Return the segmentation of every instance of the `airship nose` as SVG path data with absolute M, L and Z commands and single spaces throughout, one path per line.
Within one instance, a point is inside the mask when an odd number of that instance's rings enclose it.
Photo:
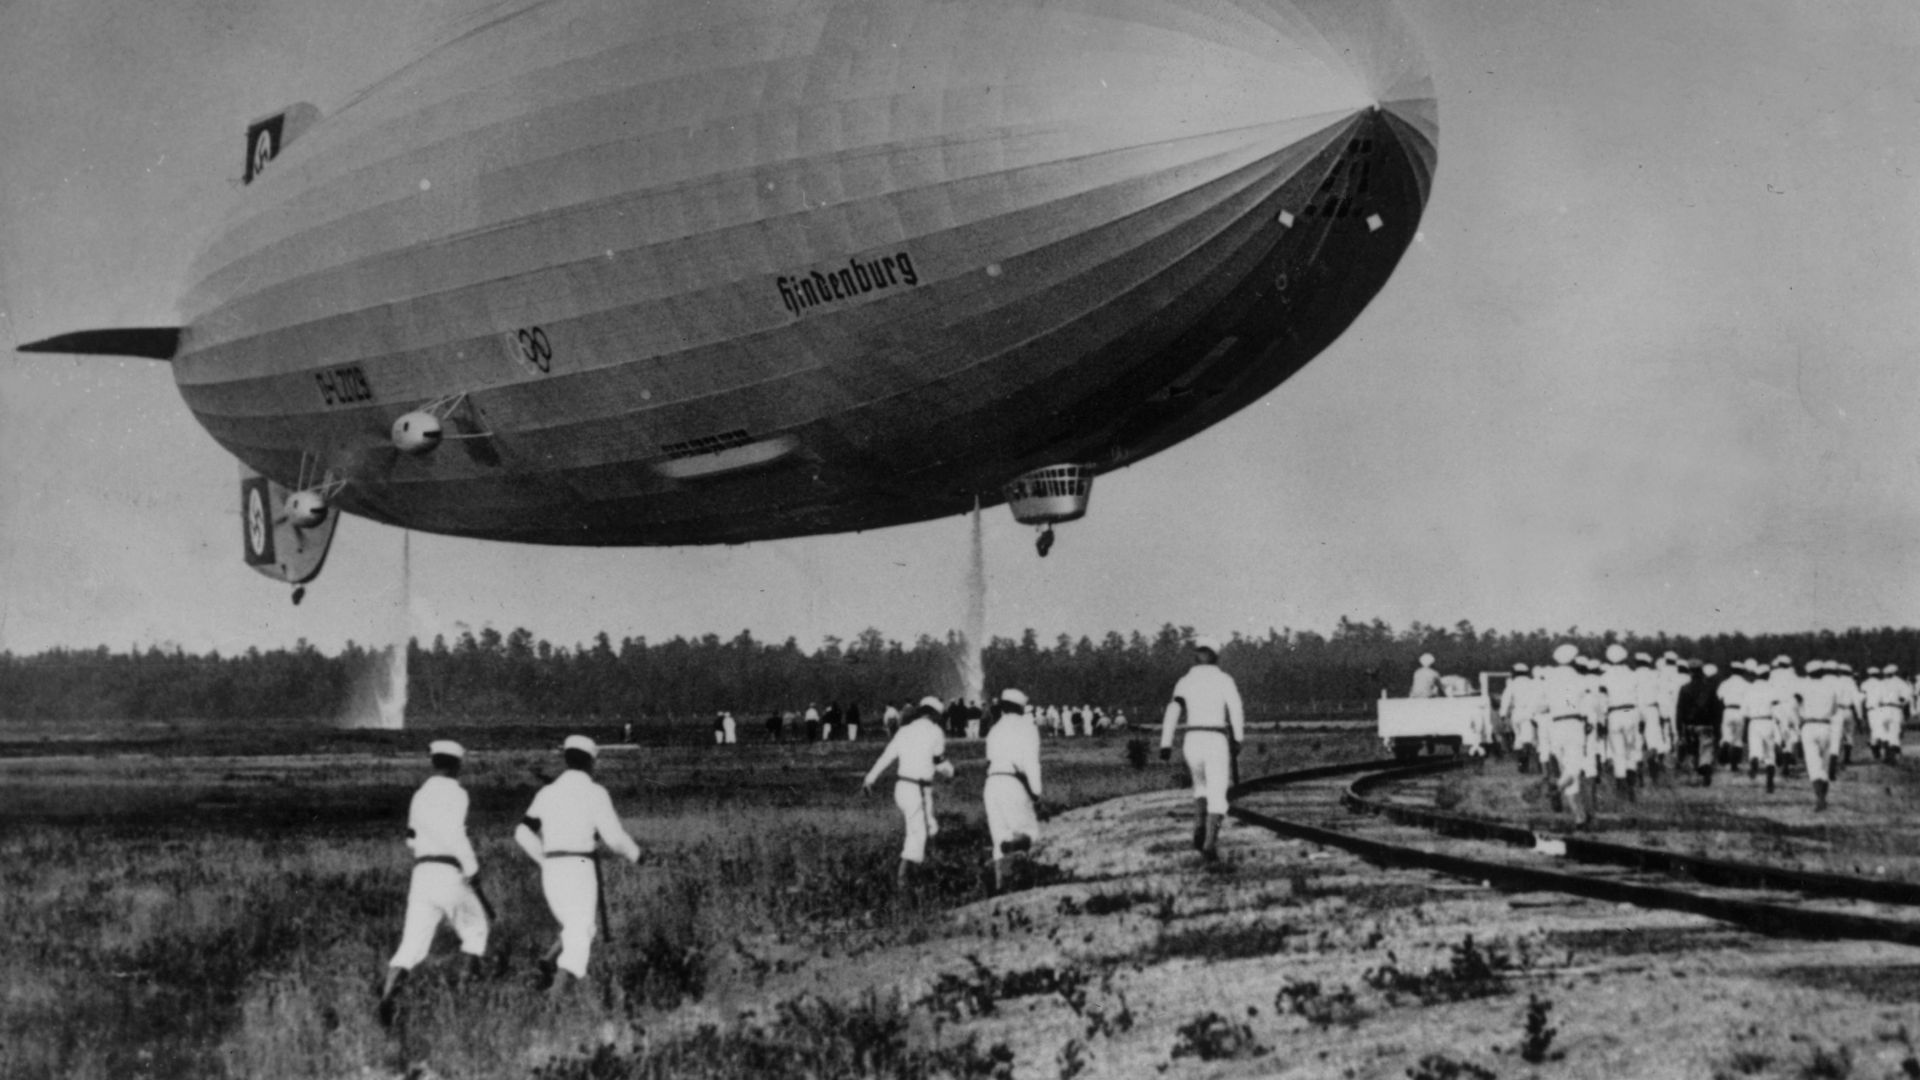
M 1159 3 L 1089 4 L 1067 33 L 1052 42 L 1055 63 L 1035 81 L 1056 97 L 1052 109 L 1070 118 L 1083 134 L 1135 153 L 1153 147 L 1164 160 L 1186 154 L 1188 174 L 1198 180 L 1209 168 L 1251 152 L 1263 158 L 1328 137 L 1330 132 L 1361 133 L 1400 151 L 1422 180 L 1417 189 L 1423 203 L 1437 156 L 1437 110 L 1430 68 L 1413 30 L 1392 0 L 1256 0 L 1231 4 L 1206 0 L 1163 0 Z

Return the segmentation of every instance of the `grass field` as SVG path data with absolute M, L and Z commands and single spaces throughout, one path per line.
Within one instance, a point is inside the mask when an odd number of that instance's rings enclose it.
M 590 984 L 558 1001 L 532 988 L 533 962 L 554 934 L 533 867 L 511 842 L 511 831 L 537 787 L 557 770 L 556 731 L 451 733 L 469 745 L 470 826 L 494 905 L 493 977 L 468 982 L 448 960 L 456 949 L 447 931 L 409 988 L 400 1021 L 388 1032 L 374 1021 L 375 990 L 398 936 L 410 864 L 403 838 L 407 800 L 426 772 L 422 746 L 440 733 L 308 733 L 281 727 L 255 734 L 102 735 L 76 746 L 33 737 L 30 756 L 0 759 L 0 875 L 0 1074 L 9 1077 L 211 1077 L 727 1075 L 812 1072 L 818 1075 L 995 1075 L 989 1048 L 943 1044 L 894 999 L 796 1001 L 758 1025 L 725 1022 L 726 1003 L 809 955 L 853 952 L 939 933 L 944 906 L 980 895 L 986 844 L 979 818 L 980 744 L 955 744 L 961 777 L 937 795 L 942 825 L 926 895 L 904 902 L 891 889 L 899 826 L 889 798 L 861 798 L 858 782 L 880 744 L 608 748 L 597 771 L 648 857 L 639 867 L 608 866 L 611 934 L 596 945 Z M 1166 767 L 1132 768 L 1123 735 L 1048 743 L 1047 801 L 1067 807 L 1170 785 Z M 1251 771 L 1365 754 L 1370 740 L 1347 735 L 1266 736 L 1248 747 Z M 622 1071 L 596 1070 L 594 1054 L 619 1053 Z

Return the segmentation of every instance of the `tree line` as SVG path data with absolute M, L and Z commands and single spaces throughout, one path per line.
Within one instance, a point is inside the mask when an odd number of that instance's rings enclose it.
M 724 708 L 748 725 L 769 711 L 854 703 L 875 718 L 884 703 L 962 697 L 964 641 L 921 634 L 910 646 L 870 628 L 849 639 L 829 635 L 817 648 L 761 641 L 748 632 L 661 641 L 599 634 L 589 643 L 558 647 L 523 630 L 483 630 L 407 643 L 407 718 L 419 724 L 706 720 Z M 1657 654 L 1668 650 L 1721 667 L 1736 659 L 1827 658 L 1863 666 L 1897 663 L 1911 675 L 1920 663 L 1920 628 L 1697 636 L 1540 630 L 1511 632 L 1416 623 L 1397 631 L 1378 618 L 1366 623 L 1343 617 L 1330 634 L 1288 628 L 1225 640 L 1220 665 L 1236 677 L 1253 720 L 1331 713 L 1366 715 L 1381 693 L 1403 694 L 1421 653 L 1433 653 L 1441 670 L 1469 675 L 1547 661 L 1555 644 L 1570 640 L 1595 657 L 1613 640 Z M 0 651 L 0 718 L 12 720 L 341 720 L 363 704 L 390 666 L 390 650 L 350 642 L 331 656 L 302 640 L 293 647 L 226 656 L 162 649 L 57 648 L 27 656 Z M 1194 628 L 1167 624 L 1153 634 L 1109 632 L 1098 640 L 1061 634 L 1046 643 L 1030 628 L 1017 639 L 995 637 L 980 651 L 988 693 L 1017 685 L 1038 704 L 1099 705 L 1139 721 L 1156 719 L 1175 680 L 1189 665 Z

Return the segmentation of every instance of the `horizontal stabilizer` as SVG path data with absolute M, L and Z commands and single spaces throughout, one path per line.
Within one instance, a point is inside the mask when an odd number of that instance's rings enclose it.
M 60 335 L 18 347 L 18 352 L 125 356 L 170 361 L 178 351 L 182 335 L 181 327 L 129 327 L 80 331 Z

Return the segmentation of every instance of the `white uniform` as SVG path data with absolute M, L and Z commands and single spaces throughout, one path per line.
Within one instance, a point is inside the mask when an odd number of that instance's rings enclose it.
M 1747 750 L 1749 761 L 1763 768 L 1774 767 L 1778 753 L 1780 730 L 1773 714 L 1777 687 L 1770 677 L 1761 677 L 1754 681 L 1746 699 L 1747 737 Z
M 1187 733 L 1182 752 L 1193 778 L 1193 798 L 1206 800 L 1209 814 L 1226 814 L 1228 807 L 1227 791 L 1231 784 L 1233 747 L 1244 740 L 1244 716 L 1242 700 L 1233 678 L 1214 664 L 1197 664 L 1178 680 L 1163 719 L 1161 749 L 1171 749 L 1176 725 L 1184 713 Z
M 737 727 L 735 718 L 731 712 L 727 712 L 722 715 L 723 735 L 723 742 L 730 745 L 737 744 Z
M 1612 773 L 1616 779 L 1623 779 L 1639 765 L 1643 757 L 1641 692 L 1643 684 L 1643 671 L 1622 663 L 1609 665 L 1600 677 L 1607 701 L 1606 726 L 1606 757 L 1612 762 Z
M 1429 698 L 1441 696 L 1440 673 L 1429 665 L 1422 665 L 1415 672 L 1408 694 L 1409 698 Z
M 410 802 L 407 842 L 415 857 L 402 938 L 389 966 L 410 971 L 426 958 L 441 920 L 449 921 L 460 940 L 462 953 L 475 956 L 485 955 L 489 929 L 484 908 L 470 882 L 478 872 L 477 860 L 464 826 L 470 798 L 457 779 L 440 774 L 425 780 Z
M 1536 671 L 1545 707 L 1542 731 L 1543 759 L 1555 762 L 1559 771 L 1559 786 L 1570 794 L 1575 790 L 1580 775 L 1585 771 L 1587 713 L 1585 677 L 1570 665 L 1559 664 Z
M 1913 701 L 1911 690 L 1903 679 L 1884 676 L 1870 684 L 1873 688 L 1868 691 L 1869 719 L 1872 744 L 1876 746 L 1897 746 L 1900 742 L 1904 718 Z
M 945 735 L 937 720 L 930 716 L 923 716 L 903 726 L 889 742 L 866 776 L 862 786 L 871 787 L 889 764 L 899 763 L 893 796 L 906 826 L 901 858 L 907 862 L 918 863 L 924 861 L 926 842 L 939 831 L 932 803 L 932 784 L 936 776 L 951 778 L 954 768 L 945 758 Z
M 1721 726 L 1719 741 L 1722 746 L 1735 746 L 1744 748 L 1746 744 L 1746 703 L 1752 684 L 1743 673 L 1736 669 L 1715 690 L 1722 709 Z
M 1838 745 L 1838 734 L 1836 727 L 1841 715 L 1841 693 L 1837 674 L 1800 680 L 1800 742 L 1810 782 L 1829 781 L 1828 759 Z
M 1500 713 L 1505 723 L 1513 734 L 1513 746 L 1517 750 L 1536 745 L 1539 739 L 1537 726 L 1544 703 L 1539 681 L 1529 674 L 1518 674 L 1509 680 L 1501 698 Z
M 570 768 L 536 795 L 515 835 L 520 846 L 541 865 L 543 890 L 550 909 L 560 927 L 559 967 L 577 977 L 584 977 L 596 928 L 600 885 L 596 859 L 596 839 L 631 862 L 637 862 L 641 852 L 622 825 L 607 791 L 586 772 Z
M 985 746 L 987 769 L 983 800 L 994 855 L 997 859 L 1003 852 L 1003 844 L 1017 836 L 1025 836 L 1037 842 L 1039 833 L 1034 801 L 1041 796 L 1040 734 L 1032 718 L 1023 712 L 1002 715 L 988 733 Z
M 1767 681 L 1771 692 L 1771 714 L 1775 722 L 1777 746 L 1783 748 L 1799 747 L 1801 714 L 1799 702 L 1801 678 L 1789 668 L 1773 668 Z

